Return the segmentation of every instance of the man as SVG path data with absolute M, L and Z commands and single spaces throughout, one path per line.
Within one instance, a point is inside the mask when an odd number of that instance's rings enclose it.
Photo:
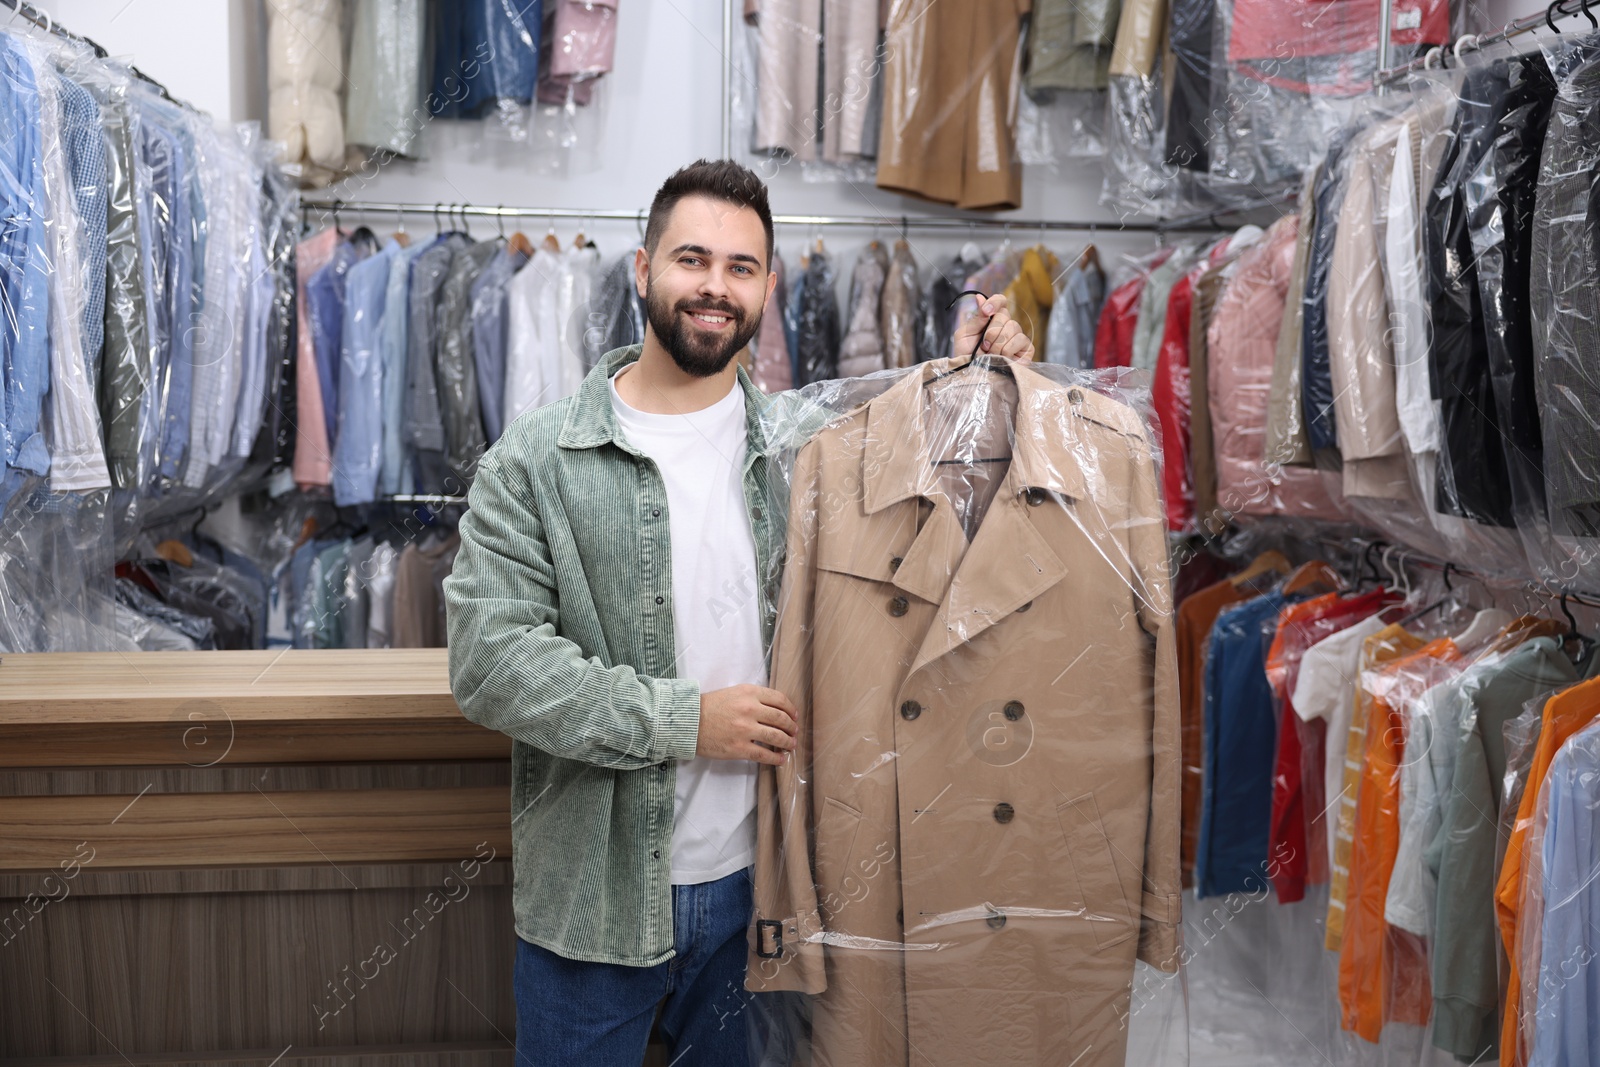
M 657 1012 L 675 1065 L 749 1063 L 744 984 L 757 765 L 781 763 L 793 747 L 796 710 L 787 697 L 763 685 L 781 560 L 785 491 L 767 460 L 781 445 L 767 440 L 757 416 L 772 402 L 802 402 L 794 393 L 764 398 L 734 360 L 756 332 L 772 290 L 773 228 L 764 185 L 734 161 L 700 161 L 670 176 L 655 197 L 634 273 L 649 314 L 644 343 L 603 356 L 576 395 L 519 417 L 484 457 L 471 490 L 455 572 L 445 583 L 452 690 L 466 717 L 513 737 L 513 850 L 519 1064 L 639 1065 Z M 957 353 L 981 343 L 990 354 L 1029 359 L 1033 348 L 997 295 L 954 338 Z

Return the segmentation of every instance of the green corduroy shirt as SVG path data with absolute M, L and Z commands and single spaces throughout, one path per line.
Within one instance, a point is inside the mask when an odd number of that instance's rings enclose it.
M 512 736 L 513 903 L 517 935 L 569 959 L 652 966 L 674 955 L 669 851 L 674 827 L 676 762 L 696 756 L 700 690 L 696 681 L 677 678 L 667 494 L 657 466 L 625 440 L 615 421 L 607 382 L 620 367 L 639 358 L 640 345 L 608 352 L 572 396 L 516 418 L 481 461 L 460 526 L 461 548 L 445 585 L 451 689 L 466 718 Z M 763 648 L 771 645 L 788 501 L 767 426 L 779 426 L 788 440 L 801 439 L 826 419 L 792 393 L 769 399 L 740 370 L 749 434 L 742 483 L 757 555 Z

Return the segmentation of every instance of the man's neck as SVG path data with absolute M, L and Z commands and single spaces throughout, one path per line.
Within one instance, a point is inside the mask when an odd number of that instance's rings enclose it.
M 724 370 L 711 377 L 696 377 L 685 372 L 678 366 L 653 333 L 647 328 L 640 358 L 615 380 L 618 394 L 629 407 L 649 414 L 680 414 L 703 410 L 723 399 L 737 386 L 737 360 L 732 360 Z

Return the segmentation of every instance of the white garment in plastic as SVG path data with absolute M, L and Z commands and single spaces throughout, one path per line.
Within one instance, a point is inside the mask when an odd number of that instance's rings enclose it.
M 274 0 L 265 6 L 268 24 L 267 61 L 269 137 L 286 145 L 288 165 L 299 167 L 303 184 L 325 186 L 344 165 L 345 138 L 338 93 L 344 81 L 340 0 Z
M 424 105 L 426 73 L 424 61 L 428 6 L 423 0 L 355 0 L 349 60 L 345 137 L 348 142 L 415 158 L 420 156 L 420 133 L 429 113 Z
M 49 273 L 50 387 L 46 402 L 50 457 L 49 486 L 54 491 L 79 491 L 110 487 L 111 481 L 101 440 L 98 408 L 88 377 L 82 330 L 84 271 L 77 236 L 79 222 L 61 135 L 58 75 L 50 57 L 56 49 L 36 38 L 22 39 L 32 65 L 38 92 L 40 142 L 46 203 L 41 206 L 49 248 L 30 250 L 33 254 L 47 256 L 53 267 Z
M 559 398 L 554 383 L 545 380 L 545 350 L 557 333 L 555 288 L 561 273 L 560 255 L 540 246 L 532 258 L 512 279 L 507 287 L 508 315 L 509 326 L 503 399 L 503 425 L 508 427 L 518 415 Z

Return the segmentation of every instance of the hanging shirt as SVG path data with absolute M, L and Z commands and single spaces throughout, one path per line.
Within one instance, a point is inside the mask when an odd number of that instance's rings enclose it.
M 633 408 L 618 394 L 615 375 L 610 382 L 611 403 L 623 438 L 655 462 L 666 490 L 671 554 L 673 631 L 677 639 L 675 676 L 696 680 L 702 694 L 737 684 L 766 683 L 754 541 L 746 513 L 742 477 L 748 442 L 744 391 L 736 383 L 724 398 L 699 411 L 677 414 L 646 413 Z M 700 756 L 678 764 L 670 876 L 674 885 L 711 882 L 749 866 L 754 855 L 757 764 L 743 760 L 716 760 Z
M 331 485 L 331 448 L 323 406 L 324 400 L 319 376 L 307 297 L 307 287 L 311 277 L 330 260 L 341 235 L 333 227 L 297 244 L 295 255 L 298 292 L 296 304 L 297 324 L 296 382 L 297 394 L 297 422 L 293 474 L 296 484 L 302 488 Z
M 380 334 L 380 349 L 382 357 L 382 456 L 380 478 L 380 492 L 387 496 L 410 492 L 415 488 L 404 429 L 406 391 L 409 379 L 409 326 L 411 315 L 409 288 L 412 264 L 436 242 L 419 240 L 391 256 Z
M 507 347 L 507 287 L 515 273 L 527 263 L 528 255 L 508 246 L 493 258 L 472 287 L 470 316 L 479 410 L 487 443 L 492 445 L 499 437 L 503 428 L 504 387 Z
M 382 406 L 384 382 L 380 340 L 391 262 L 401 247 L 391 239 L 379 253 L 353 266 L 348 274 L 340 343 L 341 370 L 334 454 L 333 486 L 335 503 L 341 507 L 374 501 L 382 460 Z

